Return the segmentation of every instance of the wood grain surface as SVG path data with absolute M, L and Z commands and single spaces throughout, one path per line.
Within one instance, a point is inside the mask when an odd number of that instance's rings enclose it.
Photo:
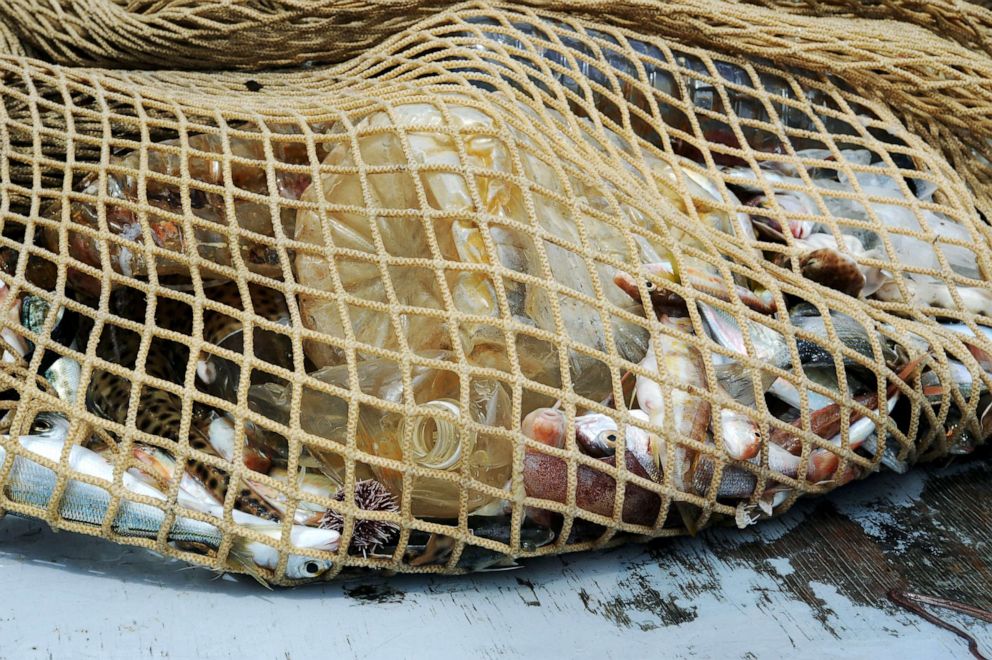
M 459 577 L 374 577 L 289 590 L 267 591 L 248 580 L 218 576 L 140 551 L 66 533 L 52 533 L 43 524 L 9 517 L 0 522 L 0 658 L 354 658 L 655 657 L 722 658 L 830 657 L 915 658 L 971 657 L 965 641 L 889 601 L 887 591 L 899 587 L 992 610 L 992 466 L 987 458 L 914 470 L 906 475 L 879 474 L 827 497 L 800 502 L 787 516 L 743 530 L 713 529 L 693 538 L 534 561 L 518 570 Z M 932 607 L 933 612 L 969 632 L 985 655 L 992 655 L 992 623 Z

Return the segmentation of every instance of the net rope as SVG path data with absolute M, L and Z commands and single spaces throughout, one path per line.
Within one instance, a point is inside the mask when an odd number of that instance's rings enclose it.
M 3 509 L 220 570 L 248 572 L 271 584 L 293 584 L 360 568 L 456 574 L 530 557 L 688 533 L 721 521 L 745 525 L 878 470 L 970 451 L 986 437 L 992 345 L 982 328 L 992 312 L 989 171 L 992 95 L 987 10 L 967 2 L 718 2 L 714 0 L 595 2 L 464 3 L 273 2 L 10 1 L 0 12 L 0 215 L 3 423 Z M 609 455 L 597 455 L 578 439 L 592 413 L 612 421 Z M 521 422 L 539 408 L 564 425 L 551 441 Z M 826 245 L 845 267 L 816 278 L 813 253 Z M 790 407 L 764 394 L 773 384 L 798 398 Z M 858 292 L 835 284 L 853 273 Z

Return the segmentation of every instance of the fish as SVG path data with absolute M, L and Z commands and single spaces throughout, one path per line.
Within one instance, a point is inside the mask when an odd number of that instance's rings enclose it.
M 687 287 L 726 302 L 739 300 L 750 308 L 763 314 L 773 314 L 777 305 L 769 292 L 756 292 L 737 284 L 729 286 L 719 273 L 715 273 L 709 268 L 690 262 L 677 269 L 672 262 L 664 261 L 656 263 L 642 265 L 642 270 L 647 276 L 643 281 L 656 315 L 669 312 L 685 305 L 683 298 L 664 286 L 664 282 L 680 283 Z M 614 283 L 636 302 L 642 302 L 637 279 L 626 272 L 617 272 L 614 276 Z
M 992 291 L 983 287 L 975 287 L 959 285 L 950 286 L 931 277 L 915 274 L 903 274 L 909 296 L 904 295 L 895 281 L 888 282 L 876 292 L 875 297 L 880 301 L 904 303 L 916 308 L 931 307 L 952 310 L 962 310 L 969 313 L 988 317 L 992 315 Z
M 275 325 L 289 328 L 291 323 L 285 297 L 282 293 L 256 284 L 248 283 L 251 312 L 246 312 L 238 284 L 228 283 L 211 289 L 210 300 Z M 264 369 L 266 365 L 276 368 L 293 370 L 292 340 L 289 336 L 261 326 L 253 321 L 252 342 L 253 367 L 250 372 L 252 385 L 282 381 Z M 196 366 L 197 383 L 208 393 L 231 402 L 236 402 L 240 382 L 241 368 L 237 363 L 207 351 L 202 351 L 198 358 Z M 243 355 L 245 351 L 244 340 L 245 328 L 241 318 L 209 307 L 204 312 L 203 340 L 209 344 Z
M 795 327 L 812 336 L 795 336 L 795 342 L 801 366 L 808 379 L 815 380 L 818 372 L 836 373 L 835 351 L 829 347 L 829 335 L 826 329 L 826 322 L 814 306 L 801 302 L 791 310 L 790 320 Z M 788 384 L 772 389 L 779 376 L 771 370 L 753 369 L 733 359 L 723 359 L 714 364 L 718 381 L 730 397 L 746 405 L 753 405 L 755 401 L 755 378 L 762 392 L 784 393 L 789 403 L 791 395 Z M 793 367 L 788 341 L 780 332 L 755 321 L 748 320 L 747 325 L 756 361 L 779 370 L 789 370 Z M 729 313 L 701 302 L 699 306 L 708 335 L 719 345 L 741 355 L 748 355 L 739 322 Z M 872 362 L 876 361 L 869 331 L 854 319 L 840 312 L 830 310 L 830 321 L 839 341 L 846 347 Z M 862 363 L 847 355 L 841 355 L 841 361 L 854 391 L 861 388 L 858 378 L 863 375 L 871 386 L 871 373 Z M 879 334 L 877 339 L 882 348 L 881 358 L 887 364 L 897 359 L 887 340 Z
M 881 451 L 881 465 L 898 474 L 905 474 L 910 468 L 910 461 L 899 457 L 902 452 L 902 448 L 896 440 L 890 435 L 888 435 Z M 862 443 L 862 447 L 866 452 L 872 456 L 877 456 L 879 452 L 879 444 L 877 434 L 872 434 Z
M 800 391 L 794 384 L 782 378 L 776 378 L 767 390 L 768 394 L 798 410 L 802 409 L 802 403 Z M 818 410 L 826 407 L 836 402 L 835 400 L 816 391 L 810 388 L 806 388 L 806 394 L 809 408 L 813 410 Z
M 318 470 L 302 468 L 294 481 L 283 467 L 272 467 L 268 473 L 269 477 L 290 487 L 295 483 L 301 495 L 309 495 L 324 499 L 331 499 L 343 484 L 339 484 Z M 283 517 L 288 514 L 288 499 L 284 491 L 270 486 L 266 483 L 259 480 L 247 479 L 247 483 L 252 490 Z M 303 499 L 298 502 L 294 517 L 295 523 L 307 525 L 316 524 L 326 511 L 324 507 L 309 500 Z
M 637 373 L 635 384 L 638 405 L 648 416 L 650 422 L 664 428 L 670 428 L 681 437 L 686 437 L 699 442 L 706 440 L 706 432 L 710 423 L 711 403 L 673 388 L 670 395 L 675 421 L 671 426 L 665 427 L 665 394 L 659 384 Z M 718 411 L 718 434 L 723 448 L 732 459 L 745 460 L 755 456 L 763 443 L 763 435 L 754 420 L 739 411 L 729 407 L 721 407 Z M 699 352 L 681 340 L 669 336 L 666 332 L 661 338 L 665 369 L 659 376 L 677 384 L 705 391 L 707 384 Z M 695 452 L 680 444 L 675 447 L 673 465 L 664 466 L 668 455 L 659 443 L 656 451 L 665 469 L 673 471 L 673 482 L 680 491 L 686 492 L 690 485 L 696 456 Z M 675 319 L 655 307 L 660 322 L 684 334 L 694 334 L 691 320 L 685 318 Z M 652 337 L 648 353 L 639 365 L 649 371 L 658 371 Z M 694 531 L 693 515 L 685 503 L 675 502 L 689 531 Z M 631 281 L 622 274 L 615 279 L 616 284 L 632 295 Z M 729 397 L 720 383 L 716 383 L 714 389 Z
M 896 177 L 874 170 L 852 172 L 859 191 L 843 169 L 830 163 L 835 157 L 824 149 L 797 152 L 800 157 L 823 160 L 824 165 L 815 169 L 813 176 L 807 179 L 794 176 L 795 172 L 775 171 L 768 166 L 760 171 L 761 183 L 755 184 L 760 174 L 749 167 L 724 168 L 733 183 L 763 194 L 766 186 L 771 188 L 777 204 L 785 215 L 803 215 L 822 218 L 825 232 L 829 232 L 831 223 L 836 225 L 841 234 L 855 236 L 861 247 L 875 258 L 893 263 L 892 272 L 908 266 L 914 271 L 901 273 L 910 299 L 906 300 L 897 282 L 888 276 L 874 282 L 872 295 L 879 300 L 948 309 L 964 308 L 976 314 L 992 315 L 992 294 L 986 288 L 953 285 L 960 297 L 961 305 L 956 301 L 947 282 L 942 278 L 920 274 L 920 270 L 946 271 L 941 262 L 942 255 L 950 274 L 983 281 L 977 253 L 969 246 L 983 243 L 978 230 L 959 223 L 944 214 L 927 208 L 919 203 L 931 204 L 935 187 L 914 180 L 915 194 L 902 176 Z M 861 149 L 840 150 L 841 158 L 849 164 L 861 167 L 872 165 L 872 152 Z M 878 232 L 861 226 L 876 220 L 885 226 L 888 243 L 893 251 L 889 256 Z M 810 184 L 820 189 L 815 196 L 799 190 Z M 933 238 L 911 236 L 909 232 L 929 233 Z M 848 254 L 857 261 L 858 254 Z M 861 295 L 870 295 L 862 288 Z M 797 190 L 782 190 L 793 186 Z M 858 225 L 846 223 L 854 220 Z
M 56 305 L 55 316 L 51 330 L 45 331 L 46 321 L 54 304 L 45 299 L 31 294 L 22 294 L 21 299 L 20 324 L 31 333 L 40 336 L 42 341 L 49 345 L 53 343 L 70 348 L 77 348 L 75 343 L 80 325 L 80 315 L 60 305 Z M 39 371 L 44 372 L 61 356 L 55 351 L 46 349 L 39 366 Z M 33 353 L 36 347 L 33 341 L 26 338 L 29 353 Z
M 810 424 L 812 432 L 822 438 L 828 438 L 839 433 L 842 425 L 842 415 L 846 409 L 850 425 L 863 416 L 856 408 L 844 406 L 842 402 L 835 401 L 810 412 Z M 802 447 L 801 439 L 790 430 L 776 427 L 771 432 L 771 441 L 797 455 Z M 905 383 L 928 357 L 924 354 L 906 363 L 897 374 L 897 378 Z M 854 401 L 870 410 L 876 410 L 878 406 L 878 396 L 876 391 L 868 391 L 853 397 Z M 891 398 L 898 395 L 899 390 L 896 382 L 892 381 L 887 385 L 886 398 Z M 802 421 L 800 417 L 791 423 L 797 429 L 802 429 Z
M 958 322 L 941 322 L 941 328 L 966 337 L 977 337 L 975 331 L 966 324 Z M 986 341 L 992 342 L 992 327 L 975 323 L 975 326 L 981 334 L 983 334 Z
M 672 438 L 702 440 L 709 424 L 710 404 L 704 399 L 689 390 L 708 391 L 701 357 L 696 349 L 677 337 L 693 334 L 691 319 L 663 316 L 658 320 L 670 330 L 652 338 L 646 355 L 639 365 L 648 375 L 637 374 L 635 382 L 637 406 L 647 414 L 650 423 L 669 432 Z M 684 491 L 686 486 L 686 475 L 691 461 L 692 449 L 677 443 L 672 449 L 670 459 L 666 449 L 659 450 L 663 468 L 672 474 L 673 482 L 678 489 Z M 667 394 L 672 410 L 673 419 L 666 419 L 665 401 L 666 393 L 661 383 L 667 383 L 672 389 Z M 672 460 L 671 465 L 664 465 L 667 460 Z
M 224 509 L 222 500 L 218 500 L 215 494 L 202 483 L 186 471 L 180 475 L 177 502 L 180 506 L 223 519 Z M 156 483 L 169 484 L 177 472 L 176 460 L 167 452 L 151 445 L 134 444 L 133 454 L 138 461 L 140 472 L 146 475 L 155 475 Z M 300 547 L 312 547 L 334 552 L 337 548 L 336 543 L 339 532 L 296 524 L 291 527 L 291 541 Z M 231 513 L 233 521 L 240 526 L 259 532 L 274 539 L 280 538 L 282 526 L 279 522 L 234 508 Z M 273 569 L 278 555 L 271 547 L 264 544 L 256 544 L 250 548 L 258 554 L 258 566 Z M 314 532 L 334 532 L 332 534 Z
M 443 564 L 448 561 L 457 543 L 456 538 L 443 534 L 412 531 L 403 558 L 410 566 L 426 566 Z M 505 554 L 466 542 L 454 568 L 471 572 L 504 570 L 518 567 L 515 560 Z M 509 545 L 512 538 L 510 519 L 503 516 L 470 516 L 468 520 L 469 529 L 473 535 Z M 529 554 L 551 543 L 556 535 L 551 529 L 524 523 L 520 530 L 520 549 Z M 370 556 L 382 558 L 392 557 L 396 549 L 395 544 L 382 548 Z
M 612 417 L 599 413 L 588 413 L 575 418 L 575 433 L 577 446 L 588 455 L 600 458 L 608 457 L 615 454 L 617 445 L 620 440 L 618 423 Z M 628 423 L 625 428 L 624 445 L 626 451 L 633 451 L 647 471 L 651 472 L 657 469 L 657 458 L 653 456 L 653 452 L 657 447 L 656 438 L 653 445 L 652 435 L 643 429 Z M 630 410 L 630 416 L 644 423 L 649 421 L 646 413 L 641 410 Z
M 779 332 L 756 321 L 749 321 L 747 325 L 756 360 L 782 370 L 791 367 L 791 355 L 786 338 Z M 729 313 L 698 300 L 697 305 L 705 321 L 708 334 L 720 345 L 742 355 L 748 355 L 739 322 Z M 730 397 L 745 403 L 754 403 L 754 371 L 733 360 L 722 360 L 716 367 L 720 383 Z M 831 323 L 838 338 L 846 346 L 873 361 L 874 354 L 868 332 L 861 324 L 845 314 L 830 310 Z M 795 341 L 803 369 L 835 368 L 834 352 L 815 339 L 796 336 Z M 829 339 L 825 322 L 817 309 L 806 302 L 791 309 L 790 318 L 794 326 L 809 333 Z M 635 280 L 625 273 L 618 273 L 614 279 L 615 283 L 636 300 L 640 300 L 640 294 Z M 655 285 L 649 281 L 647 288 L 652 294 L 655 314 L 666 314 L 673 310 L 670 299 L 654 296 Z M 777 377 L 772 373 L 762 370 L 758 373 L 762 390 L 767 391 Z M 864 368 L 859 362 L 845 355 L 843 361 L 845 369 L 856 370 Z M 879 340 L 887 363 L 896 357 L 880 335 Z M 773 308 L 756 306 L 764 310 Z M 663 267 L 659 272 L 668 273 Z
M 112 172 L 105 176 L 92 174 L 83 178 L 71 200 L 57 200 L 43 210 L 44 216 L 67 228 L 69 256 L 96 269 L 107 267 L 129 278 L 147 277 L 153 268 L 158 278 L 189 276 L 189 266 L 166 256 L 149 254 L 146 244 L 184 257 L 189 251 L 209 263 L 231 268 L 237 260 L 252 272 L 272 277 L 282 277 L 280 250 L 273 239 L 281 233 L 292 237 L 296 209 L 284 204 L 274 213 L 267 202 L 246 198 L 246 194 L 298 201 L 312 180 L 309 173 L 284 166 L 309 164 L 308 146 L 304 140 L 270 140 L 260 131 L 257 137 L 212 133 L 196 134 L 185 137 L 186 148 L 177 138 L 148 144 L 127 153 L 111 157 Z M 95 296 L 99 294 L 100 281 L 79 269 L 69 268 L 68 281 L 75 290 Z M 60 253 L 60 230 L 45 228 L 44 238 L 52 252 Z M 104 225 L 113 237 L 104 243 L 110 262 L 104 263 L 101 239 L 81 230 L 99 231 Z M 282 135 L 300 133 L 297 125 L 269 123 L 268 130 Z M 187 233 L 183 222 L 174 218 L 188 213 L 196 218 L 191 235 Z M 235 218 L 241 234 L 232 246 L 228 217 Z M 143 219 L 133 207 L 143 204 L 152 208 Z M 316 140 L 317 158 L 324 156 L 324 141 Z M 228 152 L 237 157 L 227 168 L 222 162 Z M 184 168 L 189 186 L 185 192 L 181 188 Z M 270 190 L 269 172 L 274 171 L 275 188 Z M 322 134 L 327 127 L 321 124 L 310 129 Z M 146 178 L 137 176 L 141 170 L 152 174 Z M 252 240 L 251 234 L 271 239 Z M 228 192 L 235 193 L 230 207 Z M 284 167 L 271 167 L 273 160 Z
M 15 440 L 6 435 L 0 439 L 0 462 L 6 461 L 10 443 L 16 442 L 20 449 L 13 455 L 11 469 L 4 486 L 6 497 L 15 502 L 36 507 L 48 507 L 58 482 L 57 474 L 31 457 L 35 456 L 54 462 L 60 461 L 70 428 L 69 420 L 59 414 L 43 413 L 36 418 L 34 433 L 20 436 Z M 65 520 L 97 526 L 103 525 L 111 506 L 110 490 L 70 477 L 58 503 L 58 514 Z M 156 539 L 165 524 L 166 514 L 164 510 L 149 504 L 130 500 L 125 496 L 120 500 L 111 526 L 115 533 L 126 537 Z M 224 533 L 213 524 L 182 516 L 176 516 L 166 535 L 168 542 L 220 549 Z M 258 576 L 257 567 L 275 569 L 278 553 L 273 547 L 235 536 L 229 555 L 236 567 Z M 73 445 L 68 452 L 68 467 L 76 472 L 109 484 L 113 482 L 114 468 L 104 457 L 79 445 Z M 292 554 L 287 564 L 285 576 L 290 579 L 314 579 L 331 569 L 333 563 L 323 558 Z M 330 552 L 336 551 L 339 534 L 328 529 L 291 535 L 291 542 L 299 549 L 315 549 Z M 125 471 L 121 476 L 126 491 L 165 503 L 166 495 Z M 281 537 L 281 525 L 236 517 L 235 522 L 277 540 Z M 215 507 L 211 513 L 219 514 Z
M 209 410 L 199 409 L 192 422 L 187 440 L 191 449 L 210 455 L 218 456 L 230 462 L 235 458 L 234 451 L 235 432 L 231 418 Z M 161 390 L 153 390 L 143 400 L 143 407 L 135 424 L 146 432 L 178 442 L 178 432 L 180 417 L 177 398 Z M 232 481 L 227 471 L 192 455 L 185 462 L 187 473 L 202 484 L 219 503 L 224 501 Z M 281 514 L 253 489 L 250 480 L 245 478 L 235 497 L 235 507 L 265 520 L 281 521 Z M 250 440 L 250 434 L 246 433 L 242 459 L 245 466 L 250 470 L 264 474 L 270 468 L 271 460 L 264 450 L 256 447 Z
M 816 76 L 795 68 L 788 73 L 766 71 L 760 66 L 745 66 L 717 58 L 709 61 L 675 44 L 660 45 L 625 34 L 622 47 L 613 33 L 586 27 L 579 33 L 570 23 L 549 17 L 514 21 L 483 16 L 466 19 L 473 29 L 457 34 L 472 41 L 474 51 L 482 51 L 478 65 L 467 61 L 461 70 L 475 86 L 491 91 L 494 71 L 506 84 L 532 97 L 535 88 L 574 103 L 575 114 L 585 117 L 591 103 L 606 122 L 631 127 L 638 137 L 657 147 L 702 160 L 696 140 L 680 140 L 678 134 L 697 135 L 706 143 L 725 145 L 731 149 L 715 149 L 708 155 L 719 164 L 741 164 L 742 158 L 731 154 L 738 150 L 785 153 L 781 138 L 761 126 L 773 124 L 787 127 L 792 148 L 801 150 L 823 145 L 815 136 L 824 130 L 833 135 L 854 135 L 864 128 L 856 123 L 864 117 L 848 119 L 829 113 L 812 113 L 805 108 L 833 108 L 830 91 L 807 85 L 803 79 Z M 749 118 L 732 128 L 724 117 Z M 616 99 L 622 99 L 629 109 L 622 113 Z M 713 76 L 727 84 L 713 83 Z
M 881 355 L 877 357 L 870 338 L 870 332 L 858 321 L 847 315 L 835 310 L 829 310 L 830 323 L 839 341 L 847 348 L 874 362 L 879 359 L 886 364 L 895 361 L 895 354 L 883 337 L 875 333 L 881 349 Z M 790 321 L 794 327 L 826 340 L 830 338 L 825 318 L 816 307 L 808 303 L 800 303 L 790 310 Z M 801 362 L 804 367 L 831 367 L 835 365 L 834 352 L 814 339 L 797 338 L 796 343 L 799 351 Z M 844 361 L 845 368 L 852 367 L 858 363 Z
M 135 428 L 177 445 L 181 443 L 182 402 L 179 396 L 162 388 L 146 385 L 141 388 L 134 422 Z M 87 393 L 87 408 L 93 413 L 122 425 L 126 424 L 131 395 L 132 385 L 128 379 L 105 370 L 94 370 Z M 233 425 L 229 418 L 221 416 L 202 406 L 196 405 L 186 441 L 192 449 L 210 455 L 218 455 L 214 445 L 220 445 L 233 457 Z M 138 355 L 138 335 L 129 331 L 117 331 L 116 326 L 106 326 L 98 348 L 98 355 L 125 367 L 134 366 Z M 223 503 L 231 480 L 224 469 L 191 455 L 185 462 L 186 470 L 212 492 L 215 499 Z M 184 375 L 178 372 L 170 347 L 153 340 L 144 360 L 144 373 L 166 381 L 181 383 Z M 272 458 L 267 448 L 253 442 L 250 424 L 244 438 L 243 458 L 245 466 L 256 472 L 265 473 L 271 465 Z M 280 520 L 280 514 L 248 487 L 242 485 L 236 497 L 236 506 L 265 519 Z M 156 449 L 146 449 L 146 454 L 157 455 Z
M 562 503 L 567 502 L 568 465 L 564 459 L 528 447 L 525 451 L 523 470 L 523 485 L 528 497 Z M 579 509 L 603 516 L 612 517 L 617 485 L 613 477 L 589 465 L 579 464 L 577 470 L 575 501 Z M 564 446 L 567 425 L 564 413 L 553 408 L 533 411 L 522 427 L 524 434 L 544 445 L 560 448 Z M 631 524 L 652 525 L 659 514 L 661 501 L 657 494 L 627 481 L 625 491 L 622 520 Z M 628 472 L 650 480 L 651 473 L 643 467 L 634 451 L 624 451 L 625 465 Z M 528 507 L 527 517 L 541 524 L 549 523 L 550 513 L 537 507 Z M 616 455 L 598 458 L 605 466 L 616 466 Z
M 988 389 L 981 378 L 976 380 L 967 366 L 960 361 L 948 358 L 946 364 L 952 384 L 965 399 L 970 399 L 973 393 L 983 393 Z M 923 393 L 936 403 L 940 401 L 945 390 L 945 384 L 937 372 L 931 370 L 924 373 L 921 378 L 921 384 L 923 388 Z
M 767 463 L 763 463 L 761 456 L 753 456 L 747 462 L 756 465 L 763 465 L 771 471 L 770 483 L 763 494 L 760 506 L 769 514 L 779 500 L 783 502 L 791 488 L 775 480 L 775 474 L 792 479 L 799 479 L 802 461 L 799 455 L 791 453 L 772 441 L 764 445 L 767 449 Z M 717 498 L 744 499 L 752 497 L 758 482 L 756 473 L 738 464 L 729 464 L 724 467 L 716 492 Z M 840 455 L 824 447 L 815 447 L 810 452 L 804 479 L 813 484 L 822 484 L 831 480 L 840 464 Z M 690 482 L 693 492 L 703 497 L 709 492 L 716 469 L 716 460 L 708 453 L 700 453 L 692 465 Z M 847 449 L 854 451 L 864 446 L 870 438 L 877 438 L 877 430 L 875 422 L 869 418 L 863 417 L 849 423 Z M 839 432 L 825 440 L 838 449 L 843 446 L 843 435 Z M 895 394 L 887 402 L 887 412 L 891 413 L 900 395 Z M 833 481 L 850 478 L 850 474 L 846 473 Z
M 287 514 L 289 504 L 285 492 L 260 479 L 246 477 L 242 480 L 250 493 L 241 492 L 235 505 L 244 510 L 258 510 L 258 505 L 253 501 L 256 496 L 266 504 L 262 517 L 275 517 L 280 519 Z M 205 436 L 214 453 L 228 462 L 235 462 L 235 430 L 230 416 L 213 413 Z M 283 467 L 274 467 L 268 453 L 249 439 L 253 437 L 252 424 L 245 423 L 246 440 L 243 455 L 244 464 L 251 470 L 268 476 L 289 486 L 293 481 Z M 318 470 L 308 470 L 304 467 L 297 475 L 296 484 L 301 493 L 309 493 L 316 496 L 331 499 L 342 484 L 331 479 Z M 300 500 L 293 515 L 296 523 L 315 526 L 327 509 L 311 501 Z M 244 499 L 249 498 L 251 505 Z
M 816 448 L 810 454 L 809 466 L 807 475 L 807 479 L 814 483 L 820 483 L 829 479 L 838 469 L 840 461 L 840 455 L 825 448 Z M 847 449 L 854 451 L 861 447 L 864 442 L 878 431 L 876 424 L 873 420 L 867 417 L 863 417 L 849 424 Z M 886 403 L 886 413 L 890 414 L 898 401 L 899 395 L 898 393 L 889 398 Z M 842 435 L 839 432 L 834 436 L 827 441 L 837 448 L 842 446 Z M 835 480 L 838 485 L 844 482 L 844 478 Z
M 810 220 L 800 219 L 792 216 L 809 215 L 815 215 L 815 210 L 807 207 L 804 197 L 796 194 L 791 191 L 779 191 L 770 196 L 760 193 L 748 200 L 747 205 L 755 208 L 749 218 L 757 234 L 770 237 L 781 242 L 786 242 L 785 236 L 786 232 L 795 239 L 805 239 L 812 235 L 817 222 Z M 775 217 L 775 215 L 761 213 L 758 209 L 765 209 L 774 210 L 780 208 L 784 218 Z

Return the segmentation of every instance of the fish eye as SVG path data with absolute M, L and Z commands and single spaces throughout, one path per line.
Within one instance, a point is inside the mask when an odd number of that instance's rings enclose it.
M 54 428 L 52 423 L 49 419 L 45 418 L 38 418 L 35 423 L 34 427 L 36 432 L 41 433 L 45 433 L 49 432 Z
M 655 284 L 651 281 L 646 281 L 645 284 L 645 288 L 649 291 L 651 291 L 655 289 Z
M 613 443 L 617 442 L 618 438 L 617 434 L 612 432 L 606 435 L 606 440 Z
M 313 575 L 317 574 L 319 572 L 320 568 L 318 563 L 314 561 L 310 561 L 305 564 L 305 571 Z

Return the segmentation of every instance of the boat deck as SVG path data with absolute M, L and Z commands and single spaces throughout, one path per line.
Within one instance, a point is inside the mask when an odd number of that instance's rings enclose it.
M 34 658 L 342 658 L 671 657 L 704 658 L 853 657 L 900 658 L 970 657 L 966 641 L 888 600 L 892 587 L 956 600 L 981 609 L 992 609 L 992 464 L 986 459 L 914 470 L 906 475 L 880 474 L 823 498 L 801 502 L 787 516 L 744 530 L 716 529 L 692 538 L 535 561 L 520 569 L 462 577 L 407 576 L 366 579 L 269 592 L 247 579 L 221 578 L 139 550 L 69 533 L 53 533 L 42 523 L 9 517 L 0 522 L 0 574 L 4 579 L 0 607 L 0 659 Z M 930 610 L 969 632 L 985 655 L 992 655 L 992 625 L 970 616 L 934 608 Z

